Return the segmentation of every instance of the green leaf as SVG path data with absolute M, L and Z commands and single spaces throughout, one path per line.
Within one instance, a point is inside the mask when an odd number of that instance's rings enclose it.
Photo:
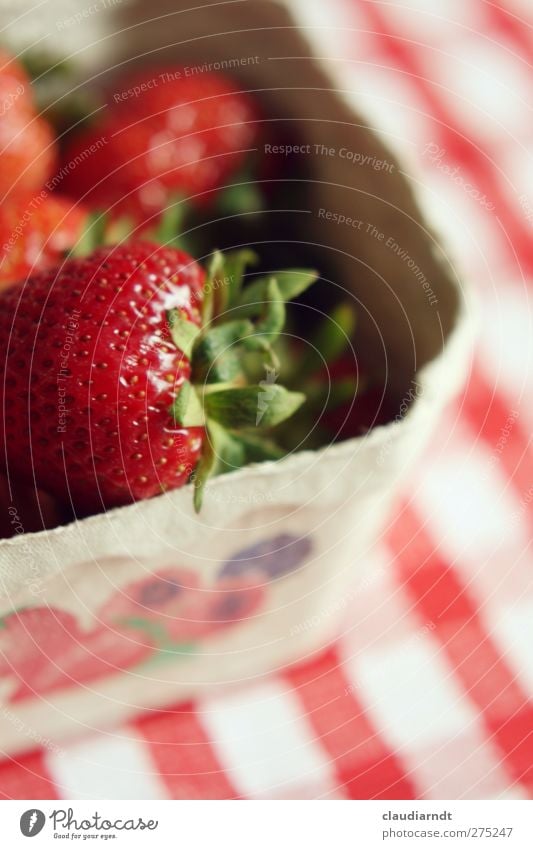
M 204 367 L 206 363 L 211 363 L 233 345 L 253 332 L 253 325 L 249 320 L 243 319 L 241 320 L 231 321 L 221 325 L 211 328 L 204 333 L 194 352 L 193 363 L 193 369 Z
M 178 243 L 186 215 L 188 211 L 187 204 L 183 202 L 181 197 L 177 197 L 166 207 L 158 223 L 154 233 L 154 237 L 156 242 L 163 245 L 172 245 Z
M 210 418 L 208 425 L 209 433 L 216 459 L 216 467 L 217 473 L 225 473 L 230 472 L 242 467 L 246 461 L 246 455 L 242 443 L 237 435 L 233 435 L 221 425 Z
M 305 292 L 317 279 L 319 275 L 317 271 L 308 269 L 291 269 L 278 271 L 274 273 L 278 285 L 283 298 L 286 302 L 294 299 Z
M 242 370 L 240 354 L 234 345 L 253 332 L 253 324 L 247 320 L 240 320 L 216 326 L 205 332 L 196 346 L 193 354 L 192 367 L 195 383 L 200 384 L 207 383 L 230 382 L 240 374 Z
M 267 304 L 264 315 L 255 326 L 256 333 L 262 335 L 269 343 L 273 343 L 284 328 L 286 319 L 286 313 L 285 304 L 277 281 L 274 277 L 269 280 L 266 289 Z
M 105 244 L 105 237 L 109 219 L 106 213 L 96 211 L 89 214 L 82 232 L 76 243 L 68 254 L 69 256 L 78 258 L 90 255 L 96 248 Z
M 232 348 L 218 357 L 206 374 L 204 385 L 218 384 L 222 383 L 231 384 L 238 380 L 242 373 L 242 369 L 240 355 L 236 349 Z
M 244 339 L 244 345 L 248 351 L 260 351 L 268 360 L 273 369 L 279 372 L 280 362 L 272 346 L 276 341 L 284 327 L 286 318 L 286 312 L 285 305 L 275 278 L 271 278 L 267 286 L 266 295 L 267 300 L 263 306 L 263 314 L 255 325 L 253 334 Z
M 195 389 L 189 381 L 185 381 L 182 386 L 171 407 L 171 414 L 177 424 L 183 427 L 201 427 L 205 425 L 205 418 L 202 406 Z
M 208 271 L 204 291 L 204 297 L 207 301 L 206 312 L 204 319 L 204 323 L 222 318 L 227 310 L 238 300 L 241 291 L 245 267 L 250 264 L 255 264 L 259 259 L 253 250 L 244 249 L 237 251 L 232 251 L 224 254 L 219 251 L 215 251 L 208 264 Z
M 210 477 L 215 473 L 217 465 L 217 460 L 212 440 L 210 437 L 210 431 L 208 427 L 207 435 L 204 440 L 201 457 L 195 470 L 192 476 L 192 480 L 194 484 L 194 495 L 193 500 L 195 512 L 199 513 L 202 506 L 205 487 Z
M 250 463 L 278 460 L 284 456 L 285 452 L 270 439 L 253 434 L 236 433 L 228 430 L 211 418 L 208 423 L 209 433 L 216 459 L 216 474 L 222 474 L 232 472 Z
M 246 214 L 261 213 L 265 208 L 265 204 L 263 195 L 257 184 L 252 181 L 232 185 L 227 187 L 218 195 L 216 208 L 221 215 L 228 216 L 232 216 Z
M 127 241 L 132 235 L 135 229 L 135 223 L 133 219 L 127 216 L 122 216 L 109 223 L 105 237 L 105 244 L 117 244 Z
M 27 73 L 34 82 L 40 77 L 48 75 L 59 76 L 68 79 L 72 77 L 76 70 L 75 64 L 69 59 L 61 57 L 53 56 L 49 53 L 38 48 L 29 48 L 18 56 L 18 61 L 22 63 Z
M 349 303 L 342 303 L 333 308 L 329 317 L 324 319 L 314 339 L 315 346 L 320 352 L 326 363 L 332 363 L 340 357 L 349 346 L 356 326 L 356 312 Z
M 204 286 L 204 297 L 202 307 L 202 322 L 203 326 L 209 325 L 217 315 L 215 307 L 217 299 L 217 292 L 221 285 L 221 279 L 224 273 L 224 258 L 222 253 L 217 250 L 212 255 L 208 263 L 207 274 Z
M 87 214 L 84 228 L 76 243 L 68 253 L 69 257 L 83 257 L 89 255 L 96 249 L 105 245 L 113 245 L 127 241 L 135 229 L 134 221 L 126 216 L 121 216 L 113 221 L 107 213 L 97 211 Z
M 247 249 L 229 252 L 225 254 L 225 276 L 227 280 L 226 291 L 226 307 L 231 308 L 238 300 L 241 293 L 245 268 L 249 265 L 256 265 L 259 259 L 257 255 L 254 251 Z
M 283 421 L 294 413 L 306 399 L 302 393 L 288 392 L 285 388 L 274 383 L 263 381 L 260 385 L 240 388 L 231 388 L 206 394 L 204 398 L 204 406 L 206 415 L 228 428 L 233 429 L 256 427 L 260 425 L 264 427 L 271 427 Z
M 188 319 L 183 317 L 179 310 L 173 309 L 167 312 L 167 318 L 169 325 L 171 338 L 175 345 L 190 359 L 192 355 L 194 344 L 201 332 L 200 328 Z
M 362 394 L 366 387 L 365 382 L 360 379 L 358 383 L 355 375 L 352 377 L 347 377 L 336 380 L 330 384 L 325 381 L 316 383 L 312 385 L 305 383 L 307 404 L 313 408 L 321 408 L 326 405 L 329 411 L 350 402 L 355 399 L 356 395 Z
M 250 463 L 269 461 L 276 461 L 283 458 L 286 452 L 271 439 L 253 434 L 248 433 L 241 434 L 237 437 L 245 453 L 245 464 Z
M 268 287 L 272 277 L 275 277 L 282 299 L 286 302 L 294 299 L 304 292 L 318 278 L 318 272 L 312 270 L 296 269 L 275 272 L 267 278 L 258 278 L 245 288 L 239 302 L 238 316 L 260 314 L 268 297 Z
M 299 376 L 300 380 L 325 366 L 334 364 L 350 345 L 356 327 L 356 312 L 348 302 L 334 306 L 329 316 L 324 317 L 312 339 L 309 351 L 299 370 Z
M 194 485 L 194 504 L 196 511 L 200 510 L 207 481 L 213 475 L 230 471 L 252 462 L 276 461 L 286 454 L 272 439 L 263 437 L 262 431 L 274 427 L 292 416 L 306 400 L 303 393 L 289 391 L 278 383 L 280 364 L 272 343 L 280 338 L 286 317 L 285 302 L 303 292 L 318 276 L 316 272 L 302 269 L 286 271 L 256 280 L 243 291 L 242 287 L 246 266 L 257 259 L 253 252 L 246 250 L 223 254 L 216 250 L 209 260 L 204 293 L 202 332 L 185 346 L 191 353 L 191 386 L 185 383 L 173 406 L 176 421 L 200 423 L 199 410 L 191 404 L 196 389 L 196 401 L 202 405 L 207 437 L 204 441 L 200 460 L 190 480 Z M 228 323 L 222 321 L 226 312 L 232 317 Z M 259 380 L 265 367 L 267 371 L 266 380 Z

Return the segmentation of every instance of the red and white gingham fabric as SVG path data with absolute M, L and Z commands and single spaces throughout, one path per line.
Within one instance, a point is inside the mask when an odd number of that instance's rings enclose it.
M 298 4 L 298 12 L 321 56 L 329 62 L 343 89 L 351 90 L 370 122 L 401 155 L 405 171 L 472 287 L 481 327 L 465 393 L 447 414 L 375 553 L 373 577 L 355 598 L 340 641 L 320 657 L 245 690 L 149 715 L 130 725 L 82 741 L 60 753 L 41 751 L 0 764 L 0 796 L 7 798 L 353 798 L 511 798 L 533 797 L 533 558 L 529 547 L 533 517 L 533 382 L 530 295 L 533 282 L 533 9 L 529 1 L 397 0 L 319 0 Z

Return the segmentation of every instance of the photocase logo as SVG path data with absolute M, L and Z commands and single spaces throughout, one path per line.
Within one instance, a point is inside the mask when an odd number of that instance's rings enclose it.
M 23 835 L 27 837 L 33 837 L 40 833 L 45 824 L 46 818 L 44 813 L 38 809 L 30 809 L 23 813 L 20 819 L 20 828 Z

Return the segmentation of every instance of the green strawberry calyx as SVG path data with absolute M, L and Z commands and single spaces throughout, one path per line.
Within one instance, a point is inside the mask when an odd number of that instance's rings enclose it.
M 280 366 L 274 346 L 285 326 L 286 302 L 300 296 L 317 278 L 317 272 L 306 269 L 293 269 L 258 278 L 245 285 L 245 267 L 258 261 L 254 252 L 246 249 L 224 253 L 216 250 L 209 260 L 202 309 L 202 324 L 199 328 L 177 309 L 170 310 L 167 315 L 171 339 L 191 364 L 191 378 L 182 384 L 170 410 L 176 424 L 183 427 L 203 427 L 206 431 L 201 457 L 190 479 L 194 484 L 194 505 L 197 513 L 201 507 L 206 483 L 213 475 L 231 471 L 253 462 L 279 459 L 286 453 L 276 443 L 271 430 L 294 414 L 305 401 L 304 393 L 288 390 L 277 382 Z

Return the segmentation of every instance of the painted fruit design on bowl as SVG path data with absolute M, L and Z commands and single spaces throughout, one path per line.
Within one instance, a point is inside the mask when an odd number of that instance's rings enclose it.
M 72 613 L 55 607 L 39 606 L 20 609 L 0 618 L 0 680 L 10 682 L 9 701 L 14 702 L 78 685 L 89 686 L 91 682 L 129 670 L 141 671 L 146 664 L 189 655 L 205 640 L 262 614 L 268 595 L 268 582 L 282 577 L 299 568 L 308 558 L 312 550 L 311 539 L 283 533 L 235 552 L 222 566 L 215 584 L 203 585 L 199 574 L 193 570 L 170 566 L 123 585 L 93 614 L 93 626 L 84 628 Z

